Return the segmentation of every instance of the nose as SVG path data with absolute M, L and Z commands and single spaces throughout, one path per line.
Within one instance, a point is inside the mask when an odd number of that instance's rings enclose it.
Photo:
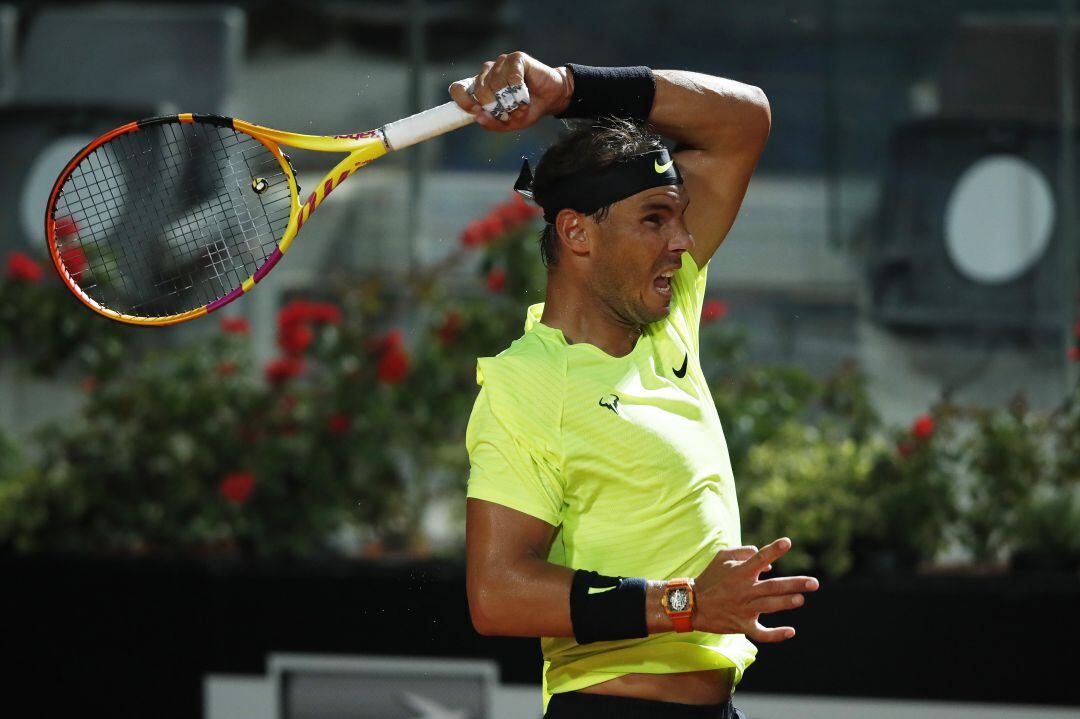
M 675 229 L 670 238 L 668 244 L 669 251 L 675 252 L 690 251 L 694 249 L 695 245 L 695 241 L 690 231 L 683 226 Z

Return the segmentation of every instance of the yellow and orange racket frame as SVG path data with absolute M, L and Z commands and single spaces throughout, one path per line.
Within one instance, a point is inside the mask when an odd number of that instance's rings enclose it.
M 383 155 L 464 126 L 474 121 L 474 117 L 451 102 L 373 130 L 334 136 L 307 135 L 276 130 L 237 119 L 214 115 L 189 113 L 151 118 L 126 124 L 100 136 L 85 147 L 65 166 L 52 190 L 45 219 L 45 228 L 49 253 L 57 271 L 69 289 L 89 308 L 107 318 L 135 325 L 164 326 L 199 318 L 224 306 L 248 292 L 278 263 L 310 216 L 337 186 L 362 167 Z M 247 278 L 232 290 L 206 304 L 181 312 L 160 316 L 144 316 L 111 308 L 90 296 L 69 269 L 57 240 L 64 229 L 58 228 L 56 209 L 65 184 L 82 161 L 104 145 L 120 137 L 169 123 L 200 123 L 234 130 L 258 140 L 276 159 L 288 184 L 291 200 L 288 223 L 275 248 Z M 302 203 L 293 169 L 281 145 L 306 150 L 346 153 L 346 157 L 332 168 Z

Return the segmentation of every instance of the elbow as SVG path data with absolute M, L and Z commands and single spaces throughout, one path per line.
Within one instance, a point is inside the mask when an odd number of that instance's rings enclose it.
M 470 588 L 467 594 L 470 617 L 474 630 L 482 636 L 501 636 L 502 632 L 498 620 L 493 611 L 493 605 L 496 604 L 489 595 L 490 593 L 478 588 Z
M 761 88 L 754 86 L 750 86 L 750 94 L 751 98 L 750 103 L 753 108 L 752 114 L 754 118 L 751 124 L 761 136 L 763 141 L 768 138 L 771 128 L 771 106 L 765 93 Z
M 474 630 L 479 634 L 483 636 L 499 636 L 494 619 L 476 603 L 470 599 L 469 603 L 470 617 Z

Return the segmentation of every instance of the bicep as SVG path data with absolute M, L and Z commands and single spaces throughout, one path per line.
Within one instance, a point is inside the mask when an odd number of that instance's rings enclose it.
M 545 559 L 555 535 L 557 528 L 546 522 L 530 515 L 490 501 L 469 498 L 467 502 L 466 525 L 466 542 L 467 570 L 469 575 L 487 573 L 513 564 L 523 559 Z

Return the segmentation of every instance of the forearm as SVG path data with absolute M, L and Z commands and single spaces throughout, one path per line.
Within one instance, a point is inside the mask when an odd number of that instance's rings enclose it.
M 474 626 L 479 633 L 486 635 L 532 637 L 572 637 L 574 633 L 570 614 L 569 599 L 574 570 L 553 564 L 538 558 L 526 558 L 510 564 L 499 564 L 482 569 L 470 568 L 467 572 L 467 584 L 470 612 Z
M 570 591 L 574 570 L 537 559 L 528 559 L 494 572 L 490 570 L 485 575 L 470 573 L 468 577 L 470 610 L 474 625 L 481 634 L 499 636 L 543 637 L 574 637 L 570 606 Z M 665 581 L 648 581 L 644 610 L 649 634 L 668 632 L 675 630 L 661 603 Z
M 649 121 L 659 133 L 673 139 L 686 148 L 724 152 L 766 142 L 771 124 L 771 113 L 768 100 L 761 89 L 732 80 L 693 72 L 676 70 L 655 70 L 656 90 Z

